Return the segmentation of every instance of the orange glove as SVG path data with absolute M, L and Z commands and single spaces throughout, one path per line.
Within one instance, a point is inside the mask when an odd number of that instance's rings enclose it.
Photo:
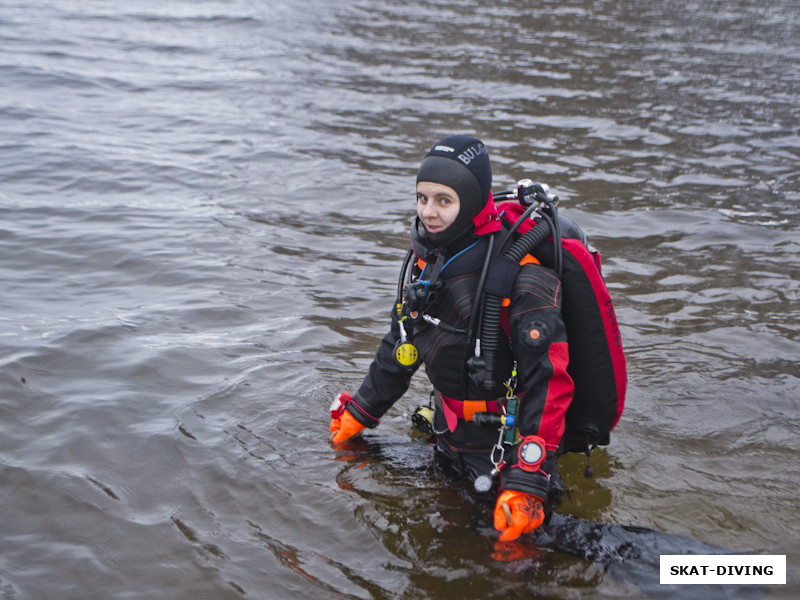
M 365 427 L 354 418 L 346 409 L 346 405 L 352 401 L 351 396 L 345 392 L 336 398 L 331 406 L 331 415 L 332 419 L 330 424 L 331 440 L 335 443 L 341 443 L 351 438 L 361 432 Z
M 348 412 L 344 411 L 340 418 L 332 419 L 330 426 L 331 436 L 331 440 L 335 443 L 341 443 L 351 438 L 361 432 L 366 427 L 360 423 Z
M 527 533 L 539 527 L 544 522 L 544 512 L 542 504 L 542 499 L 534 495 L 514 490 L 506 490 L 499 495 L 496 504 L 494 515 L 494 527 L 503 532 L 500 537 L 500 541 L 509 541 L 517 539 L 523 533 Z

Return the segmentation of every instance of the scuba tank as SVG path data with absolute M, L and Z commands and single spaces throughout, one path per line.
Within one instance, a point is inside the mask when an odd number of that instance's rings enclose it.
M 599 253 L 587 245 L 584 234 L 575 223 L 557 213 L 558 198 L 552 195 L 547 186 L 522 179 L 514 190 L 497 194 L 498 207 L 511 227 L 490 267 L 507 273 L 495 277 L 499 281 L 489 283 L 483 292 L 480 337 L 476 339 L 474 355 L 469 360 L 470 372 L 473 382 L 486 388 L 494 378 L 494 354 L 503 331 L 500 323 L 503 299 L 509 296 L 518 269 L 512 268 L 512 262 L 517 265 L 529 253 L 542 264 L 554 270 L 563 283 L 562 318 L 566 327 L 569 352 L 568 372 L 575 385 L 574 396 L 565 417 L 566 427 L 562 442 L 564 452 L 588 453 L 598 445 L 607 445 L 610 441 L 610 433 L 618 421 L 624 408 L 627 381 L 625 357 L 612 300 L 602 276 Z

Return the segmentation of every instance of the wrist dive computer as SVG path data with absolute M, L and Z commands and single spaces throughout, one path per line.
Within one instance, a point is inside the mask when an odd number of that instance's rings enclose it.
M 538 472 L 546 457 L 546 450 L 544 440 L 537 436 L 525 436 L 520 443 L 518 447 L 518 465 L 523 471 L 530 472 Z

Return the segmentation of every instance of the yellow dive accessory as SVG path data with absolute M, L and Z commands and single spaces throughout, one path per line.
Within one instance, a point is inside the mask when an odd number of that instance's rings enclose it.
M 404 368 L 411 370 L 415 369 L 419 362 L 419 352 L 412 342 L 409 341 L 402 321 L 398 323 L 400 332 L 400 338 L 394 348 L 394 355 L 397 363 Z

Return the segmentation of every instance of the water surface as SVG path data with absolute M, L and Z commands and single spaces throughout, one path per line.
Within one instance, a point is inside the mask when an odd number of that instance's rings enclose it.
M 409 5 L 373 0 L 349 3 L 238 0 L 27 3 L 0 0 L 0 361 L 0 598 L 598 598 L 641 597 L 642 591 L 589 561 L 525 544 L 520 558 L 496 560 L 490 508 L 429 470 L 430 448 L 410 429 L 409 414 L 428 395 L 423 376 L 365 440 L 339 452 L 327 443 L 327 408 L 334 393 L 356 389 L 385 330 L 412 214 L 415 167 L 431 143 L 453 131 L 479 135 L 491 150 L 497 191 L 524 177 L 549 184 L 601 253 L 628 353 L 628 408 L 608 447 L 592 455 L 595 479 L 583 479 L 584 458 L 565 456 L 562 469 L 572 492 L 560 511 L 583 519 L 649 527 L 740 551 L 788 555 L 789 583 L 768 597 L 793 599 L 800 590 L 798 505 L 800 201 L 800 10 L 790 0 L 703 2 L 419 2 Z

